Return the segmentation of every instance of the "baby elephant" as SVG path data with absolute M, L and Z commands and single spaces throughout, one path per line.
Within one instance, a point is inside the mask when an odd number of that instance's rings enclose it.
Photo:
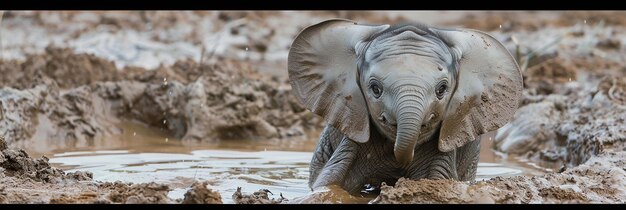
M 468 29 L 446 29 L 429 27 L 422 24 L 382 25 L 366 25 L 347 20 L 331 19 L 306 28 L 295 38 L 288 56 L 288 69 L 290 82 L 296 95 L 309 110 L 323 117 L 327 125 L 322 134 L 311 162 L 309 186 L 314 189 L 335 184 L 352 194 L 363 192 L 365 185 L 378 186 L 383 182 L 394 184 L 400 177 L 437 179 L 474 180 L 479 156 L 481 134 L 500 128 L 512 118 L 521 98 L 522 76 L 515 60 L 501 43 L 486 33 Z

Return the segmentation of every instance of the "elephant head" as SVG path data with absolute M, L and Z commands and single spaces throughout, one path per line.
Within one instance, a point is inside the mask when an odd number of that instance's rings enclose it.
M 505 47 L 493 37 L 483 32 L 469 29 L 441 29 L 418 24 L 410 24 L 391 27 L 387 25 L 365 25 L 342 19 L 331 19 L 306 28 L 295 39 L 288 54 L 288 69 L 290 82 L 297 96 L 309 110 L 323 117 L 326 122 L 339 130 L 352 140 L 362 143 L 369 141 L 371 123 L 384 136 L 394 143 L 394 154 L 397 161 L 406 164 L 412 160 L 415 147 L 427 141 L 429 136 L 439 133 L 438 150 L 448 152 L 476 139 L 479 135 L 498 129 L 511 119 L 519 103 L 522 87 L 522 77 L 517 63 Z

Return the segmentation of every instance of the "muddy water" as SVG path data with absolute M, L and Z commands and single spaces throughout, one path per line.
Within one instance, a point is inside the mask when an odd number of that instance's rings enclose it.
M 100 181 L 120 181 L 138 183 L 151 181 L 167 184 L 173 189 L 168 196 L 180 199 L 195 180 L 208 180 L 211 184 L 211 188 L 220 191 L 224 203 L 234 203 L 231 197 L 239 185 L 246 192 L 252 192 L 261 189 L 268 189 L 273 193 L 270 198 L 279 198 L 281 193 L 289 199 L 306 195 L 309 191 L 307 184 L 309 165 L 319 132 L 310 132 L 307 137 L 272 141 L 232 140 L 215 143 L 190 143 L 177 140 L 161 130 L 146 127 L 135 123 L 127 122 L 122 125 L 124 133 L 110 139 L 111 145 L 96 145 L 84 148 L 77 148 L 70 151 L 55 151 L 51 154 L 46 154 L 50 158 L 50 163 L 69 172 L 80 170 L 93 171 L 94 179 Z M 487 179 L 496 176 L 533 175 L 544 173 L 543 169 L 530 166 L 521 161 L 511 159 L 495 153 L 491 149 L 490 135 L 483 139 L 481 155 L 477 175 L 477 180 Z M 367 199 L 358 199 L 354 202 L 367 202 Z

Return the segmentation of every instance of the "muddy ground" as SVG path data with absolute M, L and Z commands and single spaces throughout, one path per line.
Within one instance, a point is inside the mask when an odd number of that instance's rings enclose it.
M 201 141 L 227 141 L 231 139 L 255 139 L 261 141 L 275 141 L 300 137 L 308 130 L 323 127 L 319 118 L 307 111 L 290 92 L 291 88 L 286 80 L 286 53 L 293 37 L 304 27 L 328 18 L 339 17 L 374 23 L 393 23 L 415 20 L 446 26 L 460 26 L 487 31 L 503 42 L 516 58 L 524 72 L 524 97 L 513 121 L 496 133 L 494 149 L 511 158 L 521 158 L 556 172 L 534 177 L 518 176 L 469 183 L 446 180 L 402 180 L 384 187 L 373 203 L 624 203 L 626 199 L 626 127 L 625 32 L 626 12 L 500 12 L 452 13 L 440 21 L 435 14 L 367 12 L 304 12 L 298 13 L 248 12 L 10 12 L 5 14 L 0 35 L 2 51 L 0 67 L 0 138 L 0 203 L 221 203 L 221 197 L 201 182 L 195 183 L 181 201 L 167 198 L 168 186 L 155 183 L 101 183 L 93 180 L 89 172 L 66 173 L 49 165 L 46 158 L 31 159 L 26 152 L 43 153 L 57 149 L 86 148 L 107 140 L 108 136 L 124 132 L 118 123 L 130 120 L 165 130 L 175 139 L 191 144 Z M 263 190 L 243 189 L 232 196 L 236 203 L 322 203 L 330 201 L 327 191 L 306 198 L 271 200 Z

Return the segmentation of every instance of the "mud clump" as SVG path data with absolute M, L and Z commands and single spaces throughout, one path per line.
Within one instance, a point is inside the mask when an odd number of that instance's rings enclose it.
M 560 173 L 552 173 L 534 177 L 519 176 L 503 178 L 499 177 L 484 181 L 480 181 L 474 184 L 449 180 L 431 180 L 423 179 L 415 181 L 402 178 L 398 180 L 395 186 L 382 186 L 380 195 L 370 203 L 376 204 L 441 203 L 489 203 L 508 204 L 531 203 L 623 203 L 626 199 L 626 194 L 624 190 L 626 186 L 626 173 L 624 169 L 626 165 L 626 152 L 606 153 L 590 159 L 583 164 Z
M 0 151 L 0 185 L 2 188 L 0 191 L 0 203 L 44 203 L 56 194 L 61 194 L 58 190 L 65 187 L 68 189 L 63 193 L 68 193 L 79 188 L 77 183 L 80 181 L 91 181 L 92 173 L 84 172 L 78 172 L 67 174 L 61 170 L 50 166 L 46 157 L 34 159 L 29 156 L 24 150 L 18 149 L 12 149 L 5 146 Z M 3 139 L 0 138 L 0 145 L 6 145 Z M 88 188 L 88 186 L 83 187 Z
M 618 105 L 620 105 L 626 107 L 626 78 L 623 77 L 619 78 L 612 78 L 606 77 L 599 85 L 599 89 L 609 100 Z
M 423 179 L 415 182 L 402 178 L 397 181 L 396 188 L 385 185 L 387 184 L 381 186 L 381 193 L 377 199 L 371 202 L 374 203 L 382 203 L 394 201 L 390 203 L 459 203 L 467 202 L 466 199 L 462 198 L 463 194 L 467 187 L 467 185 L 451 180 L 433 180 Z
M 87 192 L 83 192 L 78 195 L 72 195 L 62 194 L 61 196 L 50 199 L 49 203 L 52 204 L 109 204 L 113 203 L 109 200 L 102 198 L 101 194 L 99 193 L 94 192 L 90 191 L 85 191 Z
M 20 149 L 16 150 L 5 148 L 0 151 L 0 167 L 4 176 L 9 177 L 24 177 L 39 182 L 54 183 L 58 183 L 66 179 L 75 178 L 75 173 L 67 177 L 62 170 L 51 167 L 48 162 L 48 158 L 44 157 L 36 159 L 32 159 L 24 150 Z M 3 139 L 0 139 L 0 145 L 5 144 Z M 82 176 L 81 179 L 85 180 Z
M 284 198 L 281 193 L 281 198 L 277 199 L 272 198 L 271 200 L 268 195 L 272 193 L 268 190 L 262 189 L 255 192 L 251 194 L 245 194 L 241 192 L 241 187 L 238 187 L 236 192 L 232 195 L 233 201 L 234 199 L 235 204 L 279 204 L 285 202 L 289 201 L 288 200 Z
M 544 198 L 552 200 L 552 199 L 560 201 L 567 200 L 565 201 L 570 201 L 578 203 L 583 203 L 589 200 L 582 194 L 579 192 L 577 192 L 570 188 L 563 189 L 558 187 L 549 187 L 547 188 L 543 188 L 539 190 L 539 195 Z
M 102 99 L 91 94 L 88 85 L 66 91 L 59 90 L 54 84 L 50 85 L 43 84 L 30 89 L 22 90 L 7 88 L 0 89 L 0 125 L 0 135 L 4 135 L 8 144 L 22 148 L 26 148 L 39 152 L 62 148 L 83 147 L 93 144 L 94 140 L 107 134 L 116 133 L 116 129 L 113 125 L 117 120 L 111 115 Z
M 532 90 L 536 94 L 547 95 L 553 93 L 562 85 L 568 82 L 576 81 L 577 77 L 576 67 L 572 64 L 561 58 L 554 58 L 556 59 L 551 59 L 530 68 L 523 74 L 525 88 Z
M 187 191 L 184 195 L 184 200 L 183 198 L 182 204 L 223 204 L 221 196 L 218 192 L 212 190 L 207 187 L 208 182 L 197 182 L 192 185 L 191 189 Z
M 115 203 L 128 204 L 165 204 L 174 202 L 169 198 L 167 196 L 167 194 L 170 190 L 168 186 L 152 182 L 150 183 L 133 184 L 118 182 L 112 183 L 108 182 L 100 185 L 99 188 L 106 191 L 111 191 L 107 197 L 110 200 Z

